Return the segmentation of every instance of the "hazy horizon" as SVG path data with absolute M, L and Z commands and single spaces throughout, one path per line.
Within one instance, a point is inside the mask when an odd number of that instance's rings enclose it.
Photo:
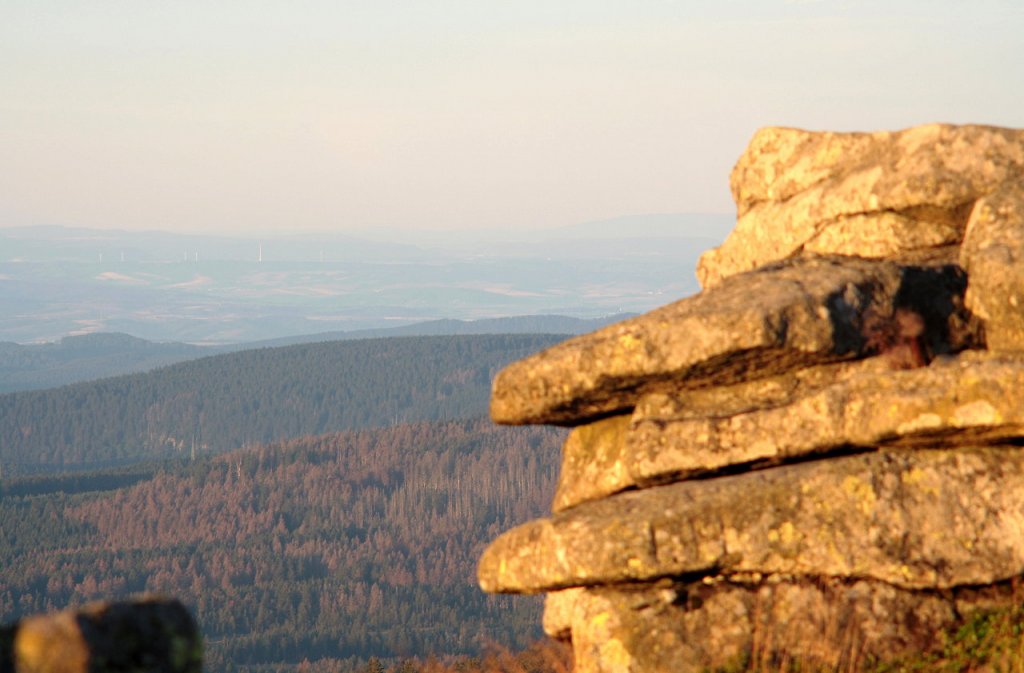
M 464 234 L 467 240 L 529 240 L 534 235 L 545 237 L 557 237 L 563 233 L 570 236 L 599 235 L 603 232 L 615 237 L 621 237 L 623 232 L 612 233 L 615 226 L 620 223 L 630 224 L 641 222 L 644 229 L 673 237 L 702 236 L 720 243 L 731 228 L 735 217 L 734 212 L 640 212 L 603 217 L 591 220 L 516 227 L 479 227 L 453 228 L 422 226 L 416 227 L 403 227 L 399 225 L 376 227 L 360 226 L 324 228 L 260 230 L 227 230 L 191 229 L 168 227 L 159 228 L 87 225 L 57 222 L 38 222 L 23 224 L 9 221 L 0 223 L 0 231 L 82 230 L 117 235 L 163 234 L 188 237 L 226 238 L 252 241 L 349 238 L 395 242 L 393 236 L 402 235 L 409 238 L 401 242 L 415 245 L 440 239 L 449 244 Z M 710 222 L 716 223 L 707 233 L 692 228 L 696 224 L 704 225 Z M 682 223 L 678 226 L 667 226 L 670 221 Z M 666 222 L 661 225 L 652 222 L 660 219 Z
M 732 213 L 727 173 L 757 127 L 771 125 L 840 130 L 896 129 L 935 121 L 1024 127 L 1024 74 L 1019 67 L 1024 8 L 1006 0 L 962 2 L 815 0 L 614 3 L 607 0 L 499 3 L 440 0 L 434 3 L 201 3 L 189 0 L 168 5 L 10 0 L 0 13 L 0 227 L 41 225 L 224 234 L 372 230 L 510 230 L 554 227 L 648 213 Z
M 529 233 L 513 231 L 496 234 L 415 231 L 399 236 L 380 231 L 377 238 L 327 232 L 317 235 L 260 237 L 243 233 L 193 234 L 102 229 L 29 227 L 0 229 L 0 342 L 32 343 L 53 342 L 64 336 L 100 332 L 121 332 L 156 341 L 172 340 L 193 343 L 234 343 L 330 331 L 376 328 L 447 318 L 468 320 L 520 315 L 553 314 L 590 318 L 625 312 L 641 313 L 697 290 L 693 269 L 700 252 L 720 242 L 732 220 L 728 216 L 676 215 L 625 218 Z

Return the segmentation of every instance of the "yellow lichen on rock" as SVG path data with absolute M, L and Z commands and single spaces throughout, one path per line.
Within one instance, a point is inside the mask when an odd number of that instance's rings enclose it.
M 1008 603 L 1024 576 L 1024 268 L 1024 130 L 932 124 L 896 132 L 832 133 L 770 127 L 757 132 L 729 178 L 739 217 L 731 235 L 697 264 L 703 292 L 628 321 L 574 339 L 508 367 L 495 379 L 491 413 L 496 422 L 574 425 L 566 442 L 553 516 L 526 524 L 499 537 L 480 559 L 480 582 L 488 591 L 550 592 L 544 628 L 573 641 L 578 673 L 705 671 L 732 665 L 755 653 L 777 662 L 791 656 L 821 670 L 856 670 L 865 657 L 878 659 L 936 648 L 935 631 L 955 626 L 973 605 Z

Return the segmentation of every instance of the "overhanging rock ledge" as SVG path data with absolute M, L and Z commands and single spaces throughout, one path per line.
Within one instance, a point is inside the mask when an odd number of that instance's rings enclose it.
M 729 181 L 739 212 L 736 228 L 721 246 L 704 254 L 696 270 L 705 290 L 652 312 L 574 339 L 510 365 L 495 379 L 490 412 L 499 424 L 547 423 L 574 427 L 565 444 L 553 515 L 506 532 L 485 551 L 478 566 L 481 586 L 490 592 L 548 592 L 545 631 L 572 639 L 578 672 L 715 670 L 753 655 L 795 657 L 814 665 L 845 666 L 934 649 L 936 631 L 954 626 L 975 608 L 1009 603 L 1024 570 L 1024 130 L 935 124 L 891 133 L 824 133 L 774 128 L 758 131 Z

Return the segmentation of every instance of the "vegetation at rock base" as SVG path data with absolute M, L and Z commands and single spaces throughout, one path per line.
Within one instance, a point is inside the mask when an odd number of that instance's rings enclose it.
M 483 546 L 505 529 L 539 515 L 549 507 L 564 431 L 548 428 L 500 428 L 482 419 L 443 423 L 418 423 L 302 438 L 246 448 L 194 462 L 109 475 L 94 473 L 84 480 L 50 478 L 8 482 L 0 501 L 0 623 L 91 601 L 154 592 L 176 596 L 191 608 L 207 639 L 207 670 L 288 670 L 306 660 L 334 659 L 353 671 L 373 655 L 387 661 L 431 655 L 476 655 L 488 638 L 519 649 L 541 636 L 539 597 L 486 596 L 476 587 L 475 565 Z
M 763 649 L 750 653 L 729 667 L 714 669 L 713 673 L 1024 673 L 1024 596 L 1021 596 L 1012 606 L 977 611 L 967 616 L 962 624 L 953 631 L 935 633 L 935 651 L 888 661 L 871 661 L 848 649 L 838 646 L 829 661 L 812 661 L 784 652 L 771 652 Z
M 936 654 L 900 661 L 880 663 L 875 666 L 871 673 L 965 673 L 979 671 L 990 671 L 994 673 L 1024 673 L 1024 600 L 1018 600 L 1015 605 L 1003 608 L 976 612 L 968 617 L 964 624 L 952 633 L 939 634 L 942 644 L 941 650 Z

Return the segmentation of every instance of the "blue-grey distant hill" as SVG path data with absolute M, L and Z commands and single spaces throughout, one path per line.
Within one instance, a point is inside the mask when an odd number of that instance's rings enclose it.
M 538 315 L 472 320 L 443 319 L 418 323 L 411 325 L 389 328 L 329 332 L 270 340 L 239 345 L 245 348 L 356 339 L 407 336 L 514 334 L 560 334 L 571 335 L 584 334 L 636 315 L 631 313 L 621 313 L 599 318 L 585 319 L 556 315 Z M 232 351 L 236 348 L 226 347 Z
M 482 334 L 343 340 L 254 349 L 195 359 L 146 372 L 69 385 L 50 389 L 0 394 L 0 463 L 5 475 L 88 469 L 201 454 L 219 453 L 245 445 L 353 429 L 382 427 L 411 422 L 475 418 L 486 415 L 492 377 L 507 364 L 566 339 L 566 335 Z
M 172 364 L 206 356 L 259 348 L 345 340 L 409 336 L 508 334 L 582 334 L 626 318 L 632 314 L 618 314 L 604 318 L 584 319 L 553 315 L 521 316 L 471 321 L 444 319 L 391 328 L 328 332 L 222 346 L 201 346 L 177 342 L 167 343 L 154 342 L 119 333 L 100 333 L 68 337 L 52 343 L 25 345 L 9 342 L 0 342 L 0 393 L 51 388 L 79 382 L 146 371 Z
M 157 343 L 118 333 L 101 333 L 67 337 L 53 343 L 26 345 L 9 342 L 0 342 L 0 393 L 57 387 L 71 383 L 147 370 L 211 354 L 211 348 L 181 343 Z

